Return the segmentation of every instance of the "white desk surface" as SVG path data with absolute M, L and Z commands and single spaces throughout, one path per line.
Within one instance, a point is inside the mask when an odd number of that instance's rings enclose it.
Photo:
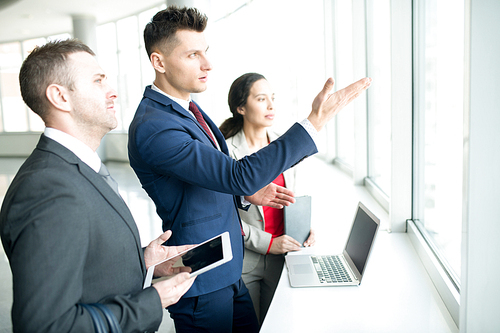
M 360 200 L 380 218 L 382 222 L 360 286 L 339 287 L 291 288 L 285 266 L 273 300 L 261 330 L 262 333 L 290 332 L 329 332 L 381 332 L 385 333 L 396 332 L 414 333 L 458 332 L 457 327 L 426 272 L 406 233 L 388 233 L 386 229 L 388 216 L 373 199 L 357 186 L 350 190 L 342 190 L 348 187 L 342 187 L 343 177 L 337 173 L 335 177 L 335 184 L 327 187 L 336 189 L 329 198 L 319 195 L 315 189 L 310 188 L 306 190 L 313 195 L 313 209 L 312 226 L 316 231 L 317 246 L 288 255 L 307 254 L 337 254 L 341 252 L 346 240 L 358 200 Z
M 458 332 L 457 328 L 421 263 L 406 234 L 400 233 L 388 233 L 383 231 L 378 234 L 361 286 L 342 287 L 292 288 L 289 283 L 286 266 L 284 269 L 272 303 L 261 330 L 262 333 L 288 332 L 405 332 L 405 333 Z M 314 247 L 302 252 L 307 253 L 314 253 Z

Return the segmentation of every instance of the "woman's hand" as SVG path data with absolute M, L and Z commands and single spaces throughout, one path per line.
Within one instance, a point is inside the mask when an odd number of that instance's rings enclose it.
M 310 232 L 308 239 L 304 242 L 304 247 L 307 247 L 314 246 L 316 241 L 315 240 L 315 233 L 313 229 L 311 229 Z
M 291 237 L 287 235 L 281 235 L 283 236 L 276 237 L 273 241 L 271 247 L 269 251 L 270 254 L 284 254 L 288 252 L 295 251 L 299 251 L 301 247 L 301 244 L 297 241 Z

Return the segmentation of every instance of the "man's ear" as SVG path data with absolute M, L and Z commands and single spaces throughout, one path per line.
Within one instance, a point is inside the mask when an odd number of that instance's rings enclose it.
M 71 111 L 71 104 L 69 100 L 69 95 L 66 88 L 60 85 L 56 84 L 52 84 L 47 87 L 46 92 L 46 96 L 50 103 L 56 108 L 63 111 Z
M 163 61 L 163 56 L 161 53 L 157 52 L 153 52 L 150 57 L 150 60 L 152 65 L 155 70 L 156 71 L 162 74 L 165 73 L 165 69 Z

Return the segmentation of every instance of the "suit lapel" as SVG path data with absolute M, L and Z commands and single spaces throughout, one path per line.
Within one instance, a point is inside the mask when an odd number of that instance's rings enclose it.
M 106 183 L 102 177 L 84 163 L 79 161 L 78 166 L 79 170 L 83 177 L 84 177 L 100 192 L 103 197 L 113 208 L 122 218 L 134 234 L 137 243 L 140 243 L 140 241 L 137 236 L 138 236 L 138 232 L 137 227 L 131 214 L 126 204 L 121 197 L 116 194 L 110 186 Z
M 243 130 L 240 130 L 238 133 L 229 139 L 230 145 L 232 145 L 232 149 L 234 156 L 231 156 L 234 158 L 238 160 L 239 160 L 250 154 L 250 152 L 246 139 L 245 135 Z
M 45 135 L 42 135 L 37 148 L 43 150 L 53 153 L 59 156 L 68 163 L 76 166 L 82 176 L 90 182 L 109 204 L 120 216 L 132 233 L 136 242 L 137 249 L 139 253 L 142 259 L 142 251 L 139 233 L 133 217 L 123 199 L 115 193 L 111 187 L 106 183 L 104 179 L 86 164 L 79 159 L 76 155 L 66 148 L 55 141 L 46 137 Z M 143 260 L 141 259 L 141 263 L 145 273 L 145 265 Z
M 203 128 L 193 116 L 192 114 L 191 114 L 177 103 L 168 97 L 156 91 L 152 90 L 150 86 L 148 86 L 145 91 L 144 96 L 164 105 L 169 106 L 178 113 L 187 118 L 202 132 L 205 139 L 205 143 L 209 144 L 216 148 L 217 148 Z M 228 154 L 227 147 L 223 136 L 219 129 L 206 113 L 201 109 L 197 103 L 195 103 L 215 137 L 223 153 Z
M 199 109 L 203 116 L 205 120 L 205 121 L 211 130 L 215 137 L 220 147 L 222 152 L 224 152 L 227 156 L 228 152 L 227 145 L 226 146 L 225 140 L 222 134 L 219 129 L 207 114 L 198 106 Z M 202 128 L 196 120 L 196 122 L 202 130 L 206 135 L 208 139 L 209 138 L 208 136 Z

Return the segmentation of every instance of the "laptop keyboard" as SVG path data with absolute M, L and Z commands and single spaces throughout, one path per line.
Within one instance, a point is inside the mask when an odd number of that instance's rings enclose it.
M 321 283 L 329 283 L 350 282 L 352 281 L 348 273 L 343 265 L 340 257 L 335 255 L 333 256 L 326 255 L 324 256 L 311 256 L 313 263 Z

